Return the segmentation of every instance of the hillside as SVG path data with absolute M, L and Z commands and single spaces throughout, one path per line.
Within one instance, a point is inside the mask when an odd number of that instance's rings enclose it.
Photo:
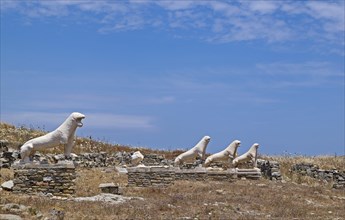
M 344 219 L 345 213 L 345 189 L 332 189 L 332 183 L 297 174 L 290 171 L 292 165 L 299 163 L 309 163 L 317 165 L 322 169 L 330 169 L 345 170 L 344 156 L 291 157 L 265 156 L 261 155 L 260 158 L 278 161 L 281 166 L 281 172 L 283 176 L 283 181 L 271 181 L 263 178 L 259 180 L 252 180 L 242 179 L 231 182 L 225 182 L 207 181 L 203 182 L 177 181 L 174 185 L 164 188 L 144 188 L 126 187 L 127 181 L 126 175 L 118 173 L 114 167 L 92 168 L 77 168 L 76 191 L 76 197 L 93 196 L 101 193 L 98 187 L 100 183 L 114 182 L 122 188 L 124 196 L 139 197 L 144 199 L 134 199 L 118 204 L 112 204 L 97 202 L 81 202 L 56 199 L 44 196 L 20 195 L 1 190 L 0 213 L 7 213 L 18 214 L 24 219 L 47 219 L 55 209 L 64 214 L 64 219 L 294 219 Z M 8 141 L 9 147 L 16 148 L 29 139 L 44 134 L 44 131 L 0 123 L 0 140 Z M 105 152 L 112 153 L 121 151 L 132 152 L 139 149 L 128 146 L 113 145 L 88 138 L 77 138 L 74 152 L 78 154 L 88 152 Z M 171 159 L 180 153 L 179 151 L 163 151 L 140 148 L 139 150 L 144 154 L 159 154 Z M 13 178 L 13 169 L 1 169 L 0 184 Z M 31 207 L 25 211 L 5 208 L 12 203 Z M 62 148 L 54 148 L 45 153 L 62 153 Z

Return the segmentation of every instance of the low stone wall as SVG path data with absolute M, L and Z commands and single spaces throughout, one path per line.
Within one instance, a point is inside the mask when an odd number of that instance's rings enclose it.
M 145 187 L 154 186 L 158 187 L 171 185 L 175 180 L 175 169 L 172 167 L 134 167 L 132 168 L 127 168 L 128 174 L 127 172 L 128 178 L 128 186 Z
M 333 188 L 341 188 L 341 189 L 345 188 L 345 171 L 339 171 L 335 169 L 331 170 L 326 170 L 318 169 L 320 168 L 316 165 L 308 163 L 299 163 L 301 164 L 296 164 L 291 167 L 291 171 L 299 174 L 308 176 L 322 180 L 329 181 L 333 181 Z
M 14 179 L 13 181 L 14 185 L 13 189 L 13 193 L 17 193 L 34 194 L 40 193 L 47 194 L 51 194 L 55 196 L 59 196 L 68 197 L 75 194 L 75 180 L 76 178 L 75 167 L 72 162 L 65 162 L 67 163 L 49 164 L 18 164 L 13 166 L 14 172 Z
M 208 169 L 199 167 L 195 169 L 181 169 L 173 167 L 133 167 L 131 168 L 127 168 L 128 182 L 128 186 L 137 187 L 155 187 L 168 186 L 174 183 L 174 181 L 180 180 L 197 181 L 205 181 L 209 180 L 214 181 L 226 181 L 231 182 L 238 178 L 242 178 L 243 177 L 251 179 L 259 179 L 261 176 L 260 170 L 256 169 L 239 169 L 217 170 Z
M 207 170 L 204 168 L 186 169 L 178 169 L 178 167 L 175 171 L 175 179 L 177 180 L 181 180 L 198 181 L 206 181 L 208 178 L 207 174 Z
M 261 172 L 264 177 L 271 180 L 282 180 L 282 176 L 280 172 L 280 164 L 276 161 L 271 161 L 259 159 L 257 161 L 257 165 Z

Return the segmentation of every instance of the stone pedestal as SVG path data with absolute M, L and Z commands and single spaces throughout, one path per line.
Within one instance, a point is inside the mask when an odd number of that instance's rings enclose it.
M 99 187 L 100 188 L 102 193 L 109 193 L 119 195 L 121 194 L 119 190 L 119 186 L 118 186 L 113 183 L 102 183 L 104 184 L 100 184 Z
M 173 184 L 177 180 L 200 181 L 226 181 L 231 182 L 238 178 L 244 177 L 248 179 L 257 179 L 261 178 L 261 174 L 260 169 L 230 169 L 226 170 L 212 169 L 207 169 L 203 167 L 199 167 L 194 169 L 183 169 L 172 167 L 135 167 L 131 168 L 127 168 L 128 172 L 128 186 L 142 187 L 161 186 L 167 186 Z
M 66 161 L 67 162 L 60 162 L 57 164 L 37 164 L 33 163 L 21 164 L 17 164 L 13 166 L 14 170 L 14 183 L 13 192 L 15 193 L 36 194 L 40 193 L 47 194 L 51 194 L 55 196 L 62 196 L 67 197 L 75 194 L 75 182 L 76 176 L 74 163 Z
M 243 177 L 247 179 L 257 179 L 261 178 L 261 173 L 260 169 L 256 168 L 250 169 L 237 169 L 236 167 L 235 172 L 238 178 L 242 178 Z

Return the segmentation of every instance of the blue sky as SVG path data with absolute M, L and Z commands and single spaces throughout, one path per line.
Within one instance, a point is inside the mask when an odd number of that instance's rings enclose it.
M 212 137 L 206 152 L 214 153 L 223 150 L 234 138 L 243 141 L 239 152 L 244 153 L 255 141 L 260 144 L 259 152 L 263 154 L 277 154 L 292 153 L 312 155 L 329 154 L 344 154 L 344 8 L 344 1 L 131 1 L 11 1 L 1 0 L 1 122 L 44 128 L 47 132 L 54 129 L 72 112 L 77 111 L 85 114 L 84 127 L 77 131 L 78 136 L 88 136 L 113 143 L 162 149 L 185 149 L 195 145 L 205 134 Z

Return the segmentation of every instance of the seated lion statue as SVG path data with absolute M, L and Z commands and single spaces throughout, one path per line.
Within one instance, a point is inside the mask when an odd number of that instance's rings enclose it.
M 175 166 L 177 166 L 183 163 L 184 162 L 194 162 L 198 156 L 202 159 L 203 159 L 204 161 L 205 157 L 206 148 L 211 138 L 208 136 L 204 136 L 193 148 L 177 156 L 174 162 Z
M 241 142 L 238 140 L 234 140 L 233 142 L 229 144 L 227 148 L 220 152 L 214 154 L 208 157 L 207 158 L 205 162 L 205 167 L 207 167 L 212 163 L 210 162 L 223 161 L 227 161 L 228 159 L 232 159 L 236 157 L 237 152 L 237 148 L 240 146 Z
M 247 162 L 247 161 L 251 161 L 255 169 L 257 166 L 257 153 L 259 145 L 258 143 L 254 143 L 248 151 L 249 152 L 247 152 L 240 156 L 235 158 L 232 163 L 236 168 L 239 164 Z

